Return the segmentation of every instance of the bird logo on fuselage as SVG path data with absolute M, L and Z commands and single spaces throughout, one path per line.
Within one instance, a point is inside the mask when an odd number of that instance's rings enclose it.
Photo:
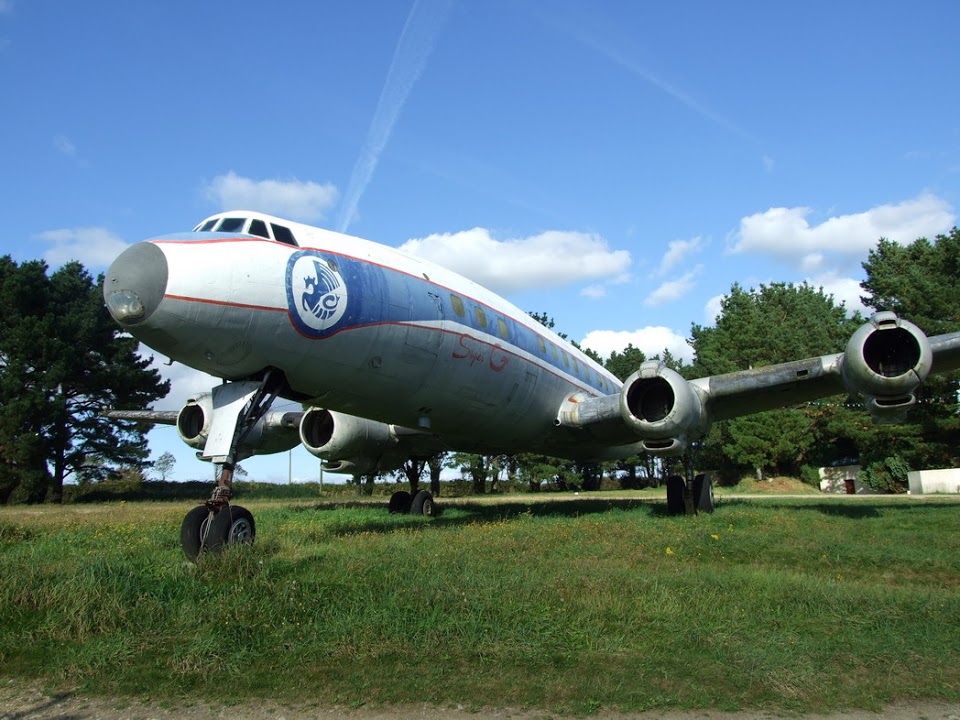
M 342 284 L 333 274 L 330 270 L 318 261 L 314 261 L 315 275 L 304 277 L 305 290 L 301 297 L 302 309 L 322 322 L 334 315 L 341 300 L 345 297 L 340 291 Z
M 287 286 L 288 308 L 296 326 L 307 335 L 318 336 L 325 334 L 341 320 L 345 312 L 348 298 L 346 286 L 334 262 L 323 258 L 314 253 L 302 252 L 291 257 L 287 271 Z

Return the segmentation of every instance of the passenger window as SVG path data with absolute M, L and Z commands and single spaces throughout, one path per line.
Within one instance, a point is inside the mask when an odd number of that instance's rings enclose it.
M 544 341 L 542 337 L 538 336 L 538 342 L 540 350 L 540 352 L 545 354 L 546 352 L 546 346 Z
M 229 233 L 238 232 L 242 229 L 245 222 L 245 218 L 224 218 L 217 229 L 218 232 L 224 232 Z
M 279 242 L 294 246 L 298 246 L 293 234 L 289 228 L 271 223 L 271 227 L 273 231 L 274 238 Z
M 457 295 L 451 294 L 450 296 L 451 304 L 455 314 L 459 317 L 465 317 L 465 307 L 463 301 Z
M 509 334 L 508 327 L 505 322 L 502 318 L 497 318 L 498 330 L 501 338 L 505 339 L 509 339 Z
M 559 358 L 557 348 L 555 345 L 551 344 L 550 349 L 554 360 L 559 361 Z
M 267 230 L 266 223 L 261 220 L 256 219 L 252 220 L 248 231 L 250 235 L 255 235 L 264 238 L 269 239 L 269 234 Z
M 580 370 L 578 362 L 574 357 L 573 362 L 574 372 L 578 374 L 579 374 Z
M 567 354 L 565 351 L 561 351 L 563 360 L 563 363 L 565 367 L 569 367 L 569 359 Z
M 483 309 L 478 306 L 474 306 L 474 310 L 477 323 L 482 328 L 487 328 L 487 321 L 485 313 Z

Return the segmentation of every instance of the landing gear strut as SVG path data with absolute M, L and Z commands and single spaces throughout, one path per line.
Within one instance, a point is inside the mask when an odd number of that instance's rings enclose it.
M 231 438 L 226 453 L 223 457 L 220 474 L 210 497 L 204 504 L 193 509 L 185 516 L 181 526 L 181 545 L 186 558 L 195 562 L 202 552 L 219 552 L 227 545 L 253 543 L 256 532 L 254 518 L 248 510 L 240 506 L 229 504 L 232 497 L 232 482 L 238 458 L 238 449 L 244 438 L 268 410 L 283 385 L 282 375 L 269 369 L 236 417 Z

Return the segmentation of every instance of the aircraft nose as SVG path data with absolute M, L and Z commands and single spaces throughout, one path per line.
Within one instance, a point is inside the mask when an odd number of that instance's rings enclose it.
M 124 250 L 113 262 L 108 269 L 104 280 L 103 291 L 105 303 L 112 317 L 121 325 L 136 325 L 148 319 L 162 301 L 168 281 L 168 266 L 166 258 L 162 250 L 151 242 L 140 242 Z

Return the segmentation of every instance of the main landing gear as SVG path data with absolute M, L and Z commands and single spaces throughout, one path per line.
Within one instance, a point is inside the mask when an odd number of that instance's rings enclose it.
M 236 417 L 226 453 L 222 458 L 221 471 L 210 498 L 203 504 L 188 512 L 181 525 L 181 547 L 186 557 L 194 563 L 202 552 L 218 552 L 228 545 L 253 543 L 256 533 L 256 527 L 253 515 L 247 509 L 237 505 L 231 505 L 233 475 L 238 461 L 238 448 L 246 435 L 266 413 L 282 386 L 282 375 L 268 370 L 263 379 L 253 390 Z
M 389 503 L 389 512 L 396 514 L 406 514 L 432 516 L 436 514 L 437 510 L 432 493 L 425 490 L 421 490 L 414 495 L 406 491 L 399 491 L 392 494 Z
M 712 480 L 706 474 L 694 474 L 693 454 L 688 451 L 684 456 L 684 463 L 685 477 L 678 475 L 672 475 L 668 477 L 666 483 L 668 512 L 674 515 L 681 514 L 694 515 L 700 512 L 709 513 L 714 512 L 715 506 Z

